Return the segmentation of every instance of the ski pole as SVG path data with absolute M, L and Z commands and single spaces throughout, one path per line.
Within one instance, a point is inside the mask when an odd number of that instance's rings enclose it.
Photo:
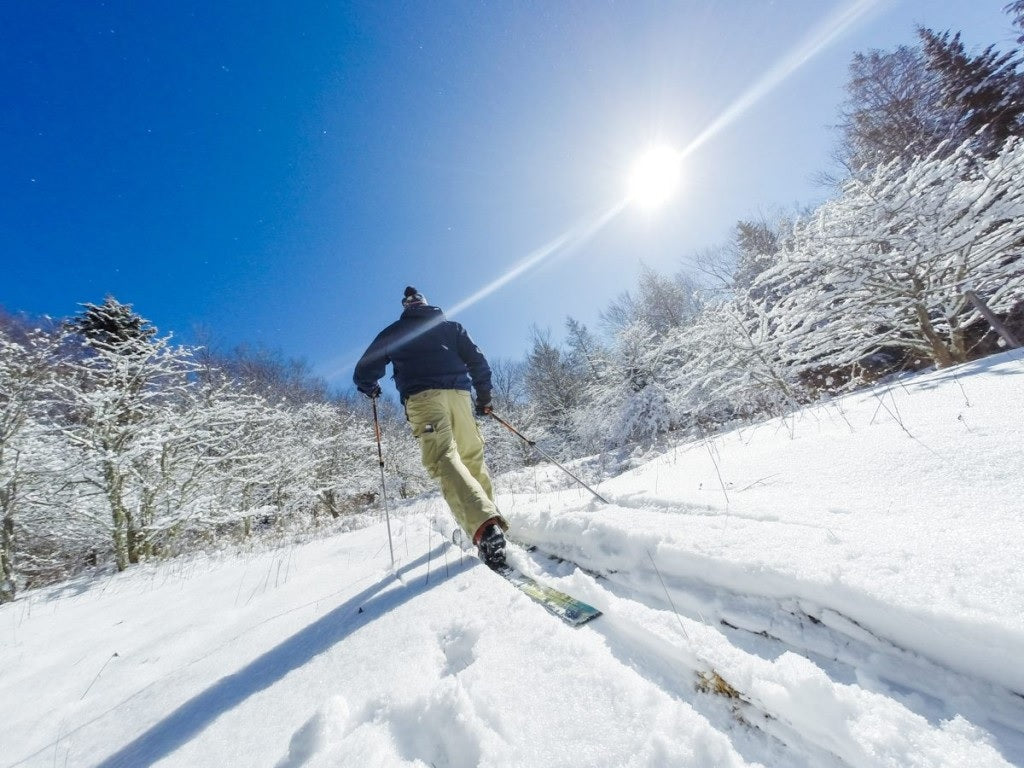
M 530 446 L 542 456 L 568 475 L 587 490 L 598 499 L 606 504 L 610 502 L 570 471 L 552 457 L 537 446 L 536 442 L 529 439 L 507 422 L 492 411 L 488 413 L 504 427 L 517 436 Z
M 384 461 L 382 452 L 381 433 L 377 407 L 377 398 L 373 396 L 372 401 L 375 432 L 377 445 L 381 478 L 382 494 L 382 498 L 384 507 L 392 570 L 395 566 L 395 562 L 387 499 L 384 466 Z

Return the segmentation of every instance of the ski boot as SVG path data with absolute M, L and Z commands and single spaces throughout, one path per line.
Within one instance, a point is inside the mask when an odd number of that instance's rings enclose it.
M 500 526 L 496 523 L 488 521 L 479 530 L 476 537 L 476 542 L 480 559 L 491 568 L 497 568 L 505 565 L 506 561 L 505 552 L 506 544 L 504 535 Z

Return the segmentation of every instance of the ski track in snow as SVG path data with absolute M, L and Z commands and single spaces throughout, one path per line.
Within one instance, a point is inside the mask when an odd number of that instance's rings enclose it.
M 599 506 L 548 467 L 505 480 L 499 503 L 528 551 L 510 546 L 510 559 L 526 573 L 595 605 L 604 615 L 579 629 L 567 626 L 449 542 L 450 519 L 437 498 L 412 501 L 392 511 L 398 569 L 388 572 L 383 523 L 284 549 L 237 557 L 186 559 L 26 594 L 0 611 L 0 766 L 427 766 L 608 766 L 779 766 L 837 768 L 1024 765 L 1024 589 L 1011 542 L 1021 542 L 1019 463 L 994 461 L 995 456 L 1020 456 L 1024 359 L 1019 352 L 846 398 L 789 419 L 630 460 L 633 468 L 601 485 L 612 504 Z
M 687 682 L 717 673 L 738 689 L 731 708 L 736 717 L 811 758 L 810 765 L 901 765 L 909 744 L 926 751 L 919 765 L 1001 765 L 1005 761 L 985 748 L 978 752 L 958 733 L 970 734 L 973 729 L 945 704 L 951 701 L 959 712 L 986 723 L 1005 753 L 1024 758 L 1024 697 L 941 668 L 866 631 L 827 608 L 813 607 L 826 620 L 806 614 L 798 600 L 778 601 L 729 593 L 705 583 L 662 578 L 653 568 L 633 574 L 618 571 L 596 576 L 600 566 L 590 562 L 585 573 L 574 563 L 541 553 L 532 555 L 534 574 L 591 602 L 605 612 L 606 621 L 596 623 L 593 629 L 605 635 L 623 660 L 666 687 L 682 689 Z M 873 730 L 876 718 L 888 719 L 906 730 L 894 743 L 885 743 L 894 735 L 891 731 L 878 740 Z M 845 732 L 844 721 L 856 720 L 858 707 L 871 719 L 863 733 Z M 784 696 L 759 696 L 756 692 L 774 685 L 787 691 Z M 856 685 L 873 695 L 851 696 L 846 689 Z M 821 714 L 830 711 L 840 713 L 833 723 Z

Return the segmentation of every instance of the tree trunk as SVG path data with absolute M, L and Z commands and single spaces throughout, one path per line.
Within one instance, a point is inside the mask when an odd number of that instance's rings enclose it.
M 965 329 L 957 324 L 957 320 L 950 318 L 950 348 L 953 359 L 959 362 L 965 362 L 967 358 L 966 337 Z
M 333 519 L 337 519 L 340 514 L 337 507 L 336 493 L 332 490 L 327 490 L 322 492 L 322 498 L 324 506 L 327 510 Z
M 938 368 L 948 367 L 957 362 L 946 344 L 935 330 L 928 314 L 927 308 L 923 304 L 917 303 L 915 309 L 922 335 L 928 343 L 932 358 Z
M 964 292 L 964 296 L 969 300 L 988 322 L 1010 348 L 1018 348 L 1023 345 L 1015 336 L 999 319 L 991 310 L 985 302 L 977 296 L 976 292 L 969 290 Z
M 137 519 L 130 512 L 126 512 L 128 547 L 128 558 L 130 564 L 138 564 L 143 558 L 143 553 L 145 541 L 145 534 L 139 527 Z
M 0 492 L 0 507 L 3 511 L 2 527 L 0 525 L 0 604 L 14 600 L 16 592 L 14 547 L 15 543 L 14 513 L 13 513 L 15 488 L 13 484 Z
M 136 562 L 153 558 L 154 546 L 151 533 L 156 517 L 155 509 L 157 492 L 151 488 L 143 488 L 136 523 L 135 538 Z
M 123 503 L 122 494 L 122 487 L 123 481 L 112 462 L 106 461 L 104 465 L 104 474 L 107 495 L 111 510 L 113 527 L 112 534 L 116 568 L 120 571 L 124 571 L 131 562 L 129 544 L 129 516 Z

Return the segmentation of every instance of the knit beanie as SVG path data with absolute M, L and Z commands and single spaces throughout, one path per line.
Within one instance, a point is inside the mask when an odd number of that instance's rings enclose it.
M 402 302 L 403 307 L 407 307 L 419 304 L 427 304 L 425 297 L 412 286 L 407 286 L 404 291 L 404 295 Z

